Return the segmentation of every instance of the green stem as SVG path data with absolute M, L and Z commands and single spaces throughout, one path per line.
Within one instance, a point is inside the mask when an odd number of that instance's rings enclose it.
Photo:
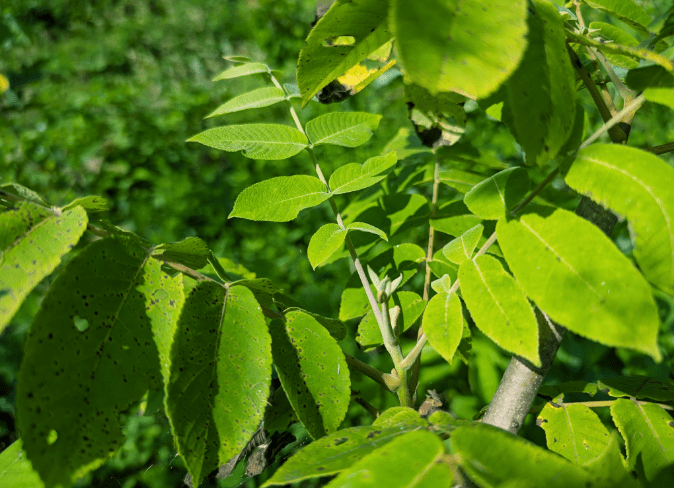
M 674 142 L 671 142 L 666 144 L 652 147 L 650 148 L 645 148 L 644 150 L 652 153 L 657 155 L 658 154 L 662 154 L 674 151 Z
M 354 357 L 344 353 L 347 364 L 352 368 L 357 370 L 366 376 L 372 379 L 385 388 L 390 391 L 394 391 L 398 388 L 397 382 L 392 375 L 384 373 L 361 361 Z

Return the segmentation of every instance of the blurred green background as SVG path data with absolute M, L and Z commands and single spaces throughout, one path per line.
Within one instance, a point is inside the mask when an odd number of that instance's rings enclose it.
M 303 213 L 291 223 L 266 223 L 226 219 L 238 194 L 253 183 L 270 177 L 312 172 L 311 165 L 304 153 L 285 161 L 255 161 L 184 141 L 207 127 L 256 121 L 291 123 L 282 105 L 204 121 L 204 117 L 230 97 L 264 84 L 260 78 L 243 78 L 230 82 L 211 82 L 212 78 L 229 66 L 222 56 L 244 55 L 283 71 L 282 82 L 294 83 L 297 57 L 314 17 L 313 0 L 104 0 L 81 2 L 62 0 L 8 0 L 0 8 L 0 74 L 9 80 L 9 89 L 0 96 L 0 182 L 16 181 L 42 194 L 53 205 L 63 205 L 82 195 L 106 196 L 112 208 L 104 218 L 157 244 L 195 236 L 203 238 L 216 253 L 246 267 L 260 277 L 270 278 L 309 310 L 336 318 L 342 289 L 352 270 L 345 259 L 313 271 L 305 255 L 308 242 L 314 231 L 333 218 L 327 205 Z M 127 443 L 111 461 L 83 479 L 78 486 L 181 487 L 185 469 L 173 446 L 165 416 L 149 407 L 146 416 L 131 411 L 126 418 Z M 470 365 L 457 361 L 450 367 L 430 349 L 423 354 L 422 391 L 436 387 L 458 415 L 469 419 L 488 402 L 510 358 L 492 343 L 476 333 Z M 376 84 L 338 106 L 311 105 L 299 114 L 305 121 L 330 110 L 357 110 L 383 114 L 381 126 L 369 143 L 357 149 L 319 148 L 318 155 L 327 174 L 345 162 L 360 162 L 380 152 L 401 127 L 411 128 L 402 96 L 402 81 L 400 76 L 385 84 Z M 656 364 L 640 355 L 615 350 L 568 335 L 548 382 L 594 379 L 621 374 L 671 375 L 671 363 Z M 40 301 L 50 283 L 50 278 L 38 286 L 0 338 L 0 451 L 17 438 L 14 417 L 14 389 L 24 338 Z M 505 127 L 469 105 L 469 120 L 464 139 L 507 165 L 521 164 L 521 151 Z M 662 106 L 647 106 L 638 113 L 630 143 L 638 148 L 674 141 L 672 113 Z M 667 352 L 674 352 L 674 312 L 670 299 L 657 298 L 665 326 L 660 340 Z M 354 388 L 379 409 L 396 404 L 394 396 L 381 394 L 371 382 L 355 378 Z M 572 208 L 579 200 L 560 183 L 544 196 Z M 358 352 L 347 338 L 346 350 L 385 370 L 391 367 L 382 354 Z M 344 426 L 373 420 L 361 407 L 352 405 Z M 600 120 L 585 92 L 580 94 L 593 128 Z M 613 237 L 629 252 L 627 229 L 620 224 Z M 668 1 L 642 2 L 649 13 L 663 12 Z M 544 442 L 541 430 L 529 425 L 523 433 L 538 443 Z M 421 229 L 410 238 L 425 248 L 427 230 Z M 231 487 L 245 480 L 239 475 L 219 485 Z M 456 196 L 455 191 L 443 186 L 440 198 Z M 452 238 L 439 234 L 436 250 Z M 549 168 L 534 171 L 534 178 L 542 178 Z M 429 195 L 430 186 L 409 190 Z M 408 284 L 419 292 L 419 279 Z M 248 480 L 248 486 L 257 486 L 259 480 Z M 349 323 L 351 340 L 356 324 Z

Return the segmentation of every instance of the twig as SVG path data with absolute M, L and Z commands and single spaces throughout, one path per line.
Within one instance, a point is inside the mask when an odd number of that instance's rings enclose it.
M 652 153 L 657 155 L 658 154 L 662 154 L 674 151 L 674 142 L 671 142 L 666 144 L 642 149 L 644 150 Z

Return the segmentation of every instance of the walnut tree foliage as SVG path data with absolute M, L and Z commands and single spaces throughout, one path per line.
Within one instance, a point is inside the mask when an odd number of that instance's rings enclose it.
M 674 480 L 674 380 L 634 375 L 540 386 L 566 332 L 658 362 L 670 361 L 658 337 L 665 321 L 655 300 L 674 295 L 674 168 L 657 155 L 672 151 L 672 144 L 644 149 L 629 146 L 631 122 L 643 105 L 658 103 L 674 109 L 674 9 L 652 18 L 634 1 L 585 0 L 559 7 L 547 0 L 338 0 L 315 24 L 298 59 L 297 86 L 280 84 L 275 67 L 241 56 L 228 57 L 229 66 L 215 80 L 232 84 L 247 76 L 262 77 L 268 85 L 234 97 L 212 111 L 212 117 L 279 104 L 287 108 L 287 124 L 261 119 L 209 128 L 188 140 L 255 159 L 280 160 L 303 154 L 305 163 L 286 176 L 263 177 L 239 194 L 228 217 L 263 222 L 288 222 L 320 205 L 328 205 L 335 219 L 316 222 L 305 253 L 313 269 L 349 258 L 354 274 L 342 287 L 339 317 L 323 317 L 308 310 L 270 280 L 248 275 L 243 268 L 216 257 L 205 241 L 193 236 L 174 243 L 154 243 L 99 218 L 107 202 L 93 195 L 56 207 L 31 190 L 13 182 L 0 185 L 0 331 L 5 328 L 29 292 L 65 260 L 33 320 L 18 381 L 17 410 L 21 439 L 0 455 L 0 480 L 4 486 L 68 487 L 109 458 L 125 441 L 119 416 L 151 391 L 160 391 L 177 450 L 186 463 L 192 485 L 227 475 L 244 462 L 248 476 L 258 475 L 282 456 L 264 487 L 330 476 L 326 486 L 669 486 Z M 432 394 L 418 389 L 426 370 L 421 351 L 436 350 L 446 369 L 463 361 L 473 365 L 472 374 L 489 374 L 481 358 L 490 351 L 493 343 L 513 357 L 483 417 L 460 419 Z M 349 150 L 375 139 L 383 115 L 335 110 L 306 120 L 300 107 L 358 96 L 377 96 L 377 83 L 401 73 L 413 133 L 401 119 L 398 135 L 363 161 L 348 161 Z M 464 135 L 471 103 L 506 125 L 523 151 L 520 164 L 510 165 L 485 155 Z M 401 405 L 381 412 L 351 384 L 353 374 L 364 374 Z M 393 368 L 382 371 L 344 351 L 344 342 L 355 340 L 360 348 L 386 350 Z M 545 434 L 547 449 L 516 435 L 530 413 Z M 377 417 L 371 424 L 340 428 L 352 403 Z M 335 146 L 347 155 L 328 176 L 321 156 L 325 146 Z M 313 441 L 279 455 L 299 424 Z M 588 93 L 604 121 L 592 127 L 580 99 Z M 629 230 L 629 253 L 611 238 L 617 220 Z M 581 197 L 576 211 L 555 195 L 571 192 Z M 85 234 L 93 236 L 83 250 L 75 247 Z M 440 184 L 452 190 L 440 198 Z

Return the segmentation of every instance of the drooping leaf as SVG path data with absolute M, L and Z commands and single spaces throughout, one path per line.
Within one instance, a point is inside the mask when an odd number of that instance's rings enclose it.
M 196 270 L 203 268 L 208 264 L 208 258 L 210 251 L 207 244 L 202 240 L 196 237 L 189 237 L 178 242 L 162 244 L 156 247 L 154 254 L 158 254 L 170 261 L 177 262 Z
M 304 106 L 324 87 L 337 78 L 388 42 L 392 36 L 387 26 L 388 0 L 359 0 L 353 1 L 337 0 L 313 28 L 307 38 L 307 44 L 300 53 L 297 72 L 297 78 Z M 345 45 L 333 42 L 336 38 L 349 36 L 353 41 Z
M 278 319 L 272 320 L 270 325 L 274 363 L 285 392 L 298 418 L 313 438 L 317 439 L 336 430 L 346 414 L 350 398 L 350 380 L 349 371 L 342 350 L 325 328 L 310 315 L 298 310 L 287 313 L 284 321 Z
M 20 438 L 0 453 L 0 484 L 5 488 L 44 488 L 45 486 L 38 474 L 33 468 L 25 453 L 22 448 L 22 442 Z
M 385 445 L 366 455 L 351 466 L 341 472 L 336 478 L 326 485 L 326 488 L 348 487 L 353 488 L 381 486 L 392 488 L 409 488 L 421 486 L 451 486 L 453 479 L 452 472 L 447 464 L 442 463 L 441 459 L 445 452 L 442 441 L 434 434 L 426 430 L 417 430 L 401 435 Z M 392 458 L 397 461 L 391 463 Z
M 69 263 L 50 288 L 33 323 L 26 344 L 18 383 L 17 410 L 24 449 L 46 486 L 64 485 L 71 486 L 77 478 L 99 465 L 124 442 L 118 415 L 141 398 L 148 388 L 159 388 L 164 367 L 166 343 L 174 329 L 182 299 L 181 277 L 171 278 L 161 271 L 159 262 L 142 249 L 125 245 L 112 238 L 93 242 Z
M 598 486 L 593 482 L 594 478 L 581 467 L 576 465 L 556 454 L 501 429 L 480 423 L 457 428 L 452 435 L 452 445 L 456 454 L 460 455 L 463 461 L 461 465 L 471 479 L 485 487 L 498 487 L 507 482 L 514 483 L 508 486 L 525 486 L 529 487 L 544 486 L 548 488 L 567 488 L 571 486 Z
M 651 22 L 651 19 L 642 8 L 631 0 L 583 0 L 588 6 L 606 13 L 624 22 L 644 34 L 648 34 L 648 27 Z
M 517 219 L 510 220 L 500 219 L 497 225 L 498 240 L 509 267 L 528 296 L 556 322 L 583 336 L 607 345 L 634 349 L 660 359 L 656 338 L 659 324 L 658 315 L 649 285 L 631 263 L 596 226 L 565 210 L 532 206 Z
M 421 2 L 410 2 L 403 0 L 392 0 L 390 23 L 396 39 L 396 49 L 407 74 L 412 81 L 433 93 L 453 91 L 474 99 L 484 97 L 495 91 L 508 77 L 519 63 L 526 45 L 526 2 L 522 0 L 504 2 L 497 0 L 487 0 L 480 2 L 449 2 L 441 0 L 428 0 Z
M 520 65 L 505 85 L 505 90 L 507 99 L 504 107 L 503 120 L 510 128 L 526 155 L 527 165 L 542 165 L 554 158 L 570 136 L 574 121 L 575 104 L 575 75 L 567 49 L 564 24 L 555 6 L 546 0 L 534 0 L 527 19 L 528 31 L 528 46 Z
M 89 196 L 87 197 L 77 198 L 62 208 L 62 211 L 66 211 L 71 209 L 77 206 L 81 206 L 88 214 L 101 212 L 109 210 L 108 201 L 104 198 L 97 196 Z
M 353 148 L 361 145 L 366 142 L 372 137 L 373 131 L 377 129 L 380 120 L 382 116 L 378 115 L 361 112 L 333 112 L 318 117 L 310 121 L 306 125 L 306 133 L 313 146 L 324 144 L 330 144 Z
M 324 224 L 311 238 L 307 251 L 307 256 L 314 270 L 327 260 L 331 255 L 342 247 L 347 234 L 347 230 L 343 229 L 337 224 Z
M 390 152 L 383 156 L 378 156 L 370 158 L 361 165 L 357 163 L 350 163 L 340 167 L 332 175 L 329 181 L 329 185 L 333 194 L 342 194 L 367 188 L 377 183 L 386 177 L 397 163 L 396 152 Z
M 468 230 L 460 236 L 451 241 L 442 249 L 445 257 L 451 262 L 459 265 L 468 259 L 471 259 L 476 246 L 482 234 L 484 227 L 480 223 L 474 227 Z
M 0 190 L 28 201 L 44 206 L 50 206 L 43 198 L 43 197 L 36 192 L 22 185 L 12 182 L 8 183 L 0 184 Z M 2 193 L 0 193 L 0 198 L 2 198 Z
M 634 397 L 638 399 L 648 399 L 659 402 L 669 402 L 674 401 L 674 381 L 668 378 L 651 378 L 646 376 L 636 375 L 634 376 L 624 377 L 620 376 L 601 380 L 598 385 L 601 390 L 613 397 Z
M 285 100 L 285 96 L 284 91 L 276 87 L 262 87 L 232 98 L 224 104 L 219 107 L 213 112 L 206 117 L 208 118 L 220 115 L 242 111 L 255 108 L 260 108 L 270 106 L 281 101 Z
M 213 81 L 232 79 L 253 74 L 266 73 L 270 71 L 268 66 L 262 63 L 256 62 L 244 62 L 244 64 L 232 67 L 226 70 L 213 79 Z M 245 61 L 242 59 L 229 59 L 232 61 Z
M 484 176 L 455 169 L 451 169 L 449 170 L 444 170 L 439 172 L 439 181 L 453 188 L 462 193 L 467 193 L 486 178 Z
M 635 243 L 634 255 L 642 271 L 648 280 L 670 294 L 674 294 L 674 169 L 655 155 L 635 148 L 612 145 L 593 145 L 581 150 L 565 172 L 565 182 L 574 189 L 627 218 L 631 235 Z
M 378 236 L 385 241 L 389 241 L 385 233 L 379 229 L 369 224 L 361 222 L 353 222 L 347 226 L 347 231 L 352 231 L 356 230 L 369 233 L 374 234 Z
M 674 432 L 672 417 L 660 406 L 652 404 L 641 405 L 631 400 L 625 399 L 617 399 L 611 406 L 611 415 L 626 444 L 627 459 L 628 469 L 633 470 L 639 456 L 640 457 L 646 479 L 651 482 L 657 477 L 659 481 L 665 482 L 660 486 L 667 486 L 674 481 Z
M 343 429 L 309 444 L 292 457 L 276 471 L 272 478 L 263 484 L 263 488 L 272 485 L 283 485 L 313 478 L 334 475 L 351 466 L 364 456 L 383 446 L 405 433 L 419 428 L 418 425 L 403 426 L 388 428 L 383 428 L 379 426 L 362 426 Z
M 397 305 L 401 306 L 401 311 L 397 321 L 396 330 L 401 332 L 410 328 L 422 314 L 426 306 L 426 302 L 416 293 L 408 291 L 398 291 L 389 301 L 389 310 Z M 379 327 L 372 311 L 370 310 L 361 321 L 358 327 L 358 332 L 356 340 L 361 346 L 366 347 L 381 345 L 383 340 Z
M 171 352 L 171 377 L 166 389 L 166 407 L 179 452 L 185 461 L 196 486 L 213 470 L 240 452 L 253 434 L 263 417 L 271 381 L 271 340 L 262 312 L 251 291 L 244 286 L 232 286 L 228 289 L 212 282 L 200 282 L 187 297 Z
M 308 145 L 307 137 L 295 128 L 278 124 L 247 124 L 211 128 L 192 137 L 187 142 L 198 142 L 207 146 L 230 152 L 242 151 L 243 155 L 251 159 L 280 160 L 288 158 L 297 154 Z
M 442 292 L 432 297 L 427 306 L 422 321 L 422 326 L 425 334 L 430 344 L 446 361 L 451 362 L 462 338 L 463 330 L 463 321 L 462 308 L 459 297 L 454 293 L 446 293 Z
M 76 207 L 59 214 L 30 202 L 19 203 L 16 208 L 0 213 L 0 332 L 5 328 L 27 295 L 39 282 L 56 268 L 65 254 L 77 243 L 87 227 L 87 215 L 82 207 Z
M 462 296 L 477 327 L 502 348 L 526 359 L 537 366 L 541 365 L 538 350 L 539 345 L 537 320 L 525 295 L 512 277 L 504 269 L 499 261 L 489 255 L 483 255 L 471 260 L 465 260 L 459 269 L 458 276 L 461 284 Z
M 530 183 L 527 171 L 522 168 L 509 168 L 486 179 L 472 188 L 464 197 L 464 203 L 473 214 L 487 220 L 498 219 L 507 215 L 524 197 L 529 189 Z
M 610 439 L 610 434 L 597 415 L 588 406 L 572 404 L 564 404 L 559 406 L 548 402 L 540 413 L 537 419 L 537 424 L 545 430 L 547 445 L 549 449 L 563 456 L 578 465 L 582 465 L 601 455 L 607 447 Z
M 326 190 L 325 185 L 316 177 L 305 175 L 297 175 L 286 177 L 277 177 L 257 183 L 245 189 L 237 198 L 229 218 L 236 217 L 245 218 L 251 220 L 258 220 L 278 222 L 284 222 L 292 220 L 298 215 L 301 210 L 315 206 L 328 199 L 330 195 Z

